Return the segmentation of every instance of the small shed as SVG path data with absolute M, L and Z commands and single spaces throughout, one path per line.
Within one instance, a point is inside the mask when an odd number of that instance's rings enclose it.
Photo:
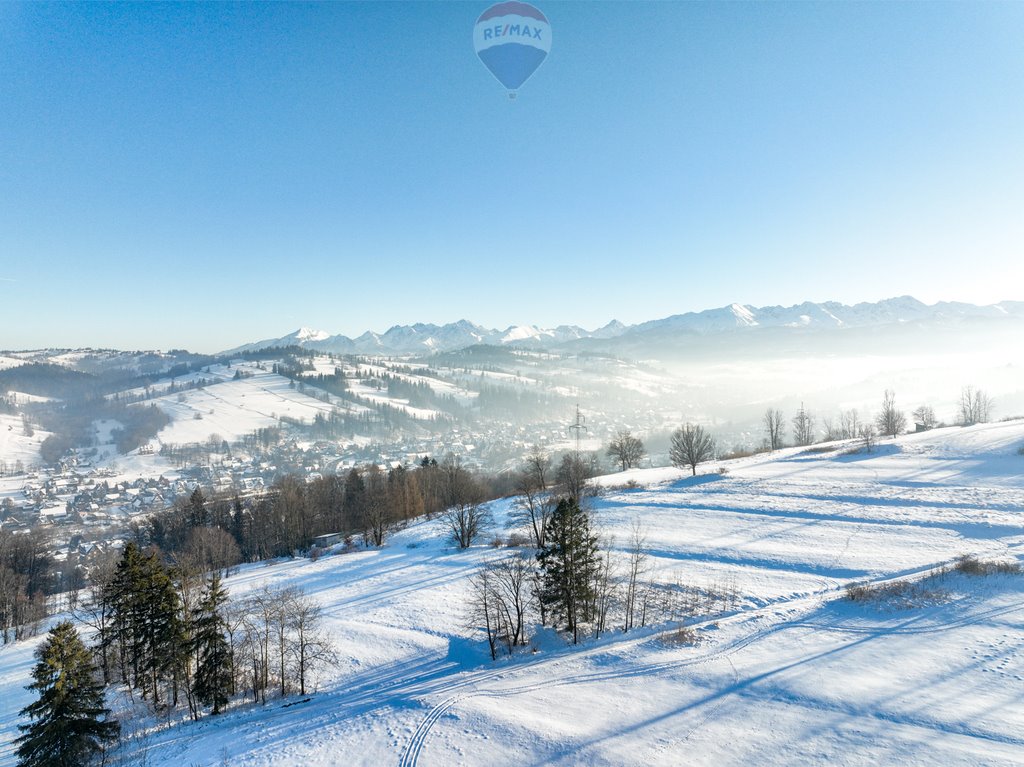
M 314 537 L 313 543 L 318 549 L 322 549 L 330 547 L 340 543 L 343 541 L 343 535 L 340 533 L 330 533 Z

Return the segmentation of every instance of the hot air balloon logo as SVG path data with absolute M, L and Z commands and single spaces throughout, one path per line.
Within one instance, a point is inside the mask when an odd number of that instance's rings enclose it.
M 551 30 L 548 20 L 538 9 L 526 3 L 512 1 L 498 3 L 487 9 L 478 19 L 474 28 L 473 38 L 475 51 L 488 70 L 508 89 L 510 98 L 514 98 L 516 90 L 532 75 L 544 60 L 550 50 Z

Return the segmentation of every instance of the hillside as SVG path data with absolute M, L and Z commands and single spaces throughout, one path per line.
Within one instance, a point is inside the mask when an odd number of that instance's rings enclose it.
M 615 632 L 573 648 L 549 630 L 534 633 L 531 650 L 492 662 L 464 610 L 469 577 L 480 563 L 510 555 L 508 549 L 479 544 L 466 552 L 448 547 L 438 522 L 422 521 L 393 536 L 382 549 L 245 567 L 226 584 L 235 599 L 264 584 L 297 585 L 322 604 L 339 657 L 308 702 L 294 698 L 261 706 L 239 705 L 221 717 L 171 726 L 145 718 L 146 735 L 125 748 L 151 765 L 235 765 L 650 764 L 973 764 L 1009 765 L 1023 762 L 1024 576 L 975 577 L 956 572 L 927 579 L 928 593 L 917 601 L 855 604 L 841 598 L 848 582 L 885 583 L 897 578 L 920 577 L 961 554 L 1024 560 L 1024 421 L 952 428 L 883 441 L 873 453 L 796 449 L 724 463 L 693 479 L 673 469 L 648 469 L 600 478 L 606 491 L 594 501 L 594 518 L 621 563 L 634 519 L 645 527 L 652 583 L 668 594 L 681 583 L 724 598 L 691 618 L 698 644 L 675 643 L 667 633 L 677 624 L 662 613 L 659 626 L 624 634 Z M 35 641 L 0 648 L 0 742 L 12 740 Z M 506 535 L 507 501 L 495 505 L 496 533 Z M 0 746 L 0 765 L 14 765 L 11 745 Z

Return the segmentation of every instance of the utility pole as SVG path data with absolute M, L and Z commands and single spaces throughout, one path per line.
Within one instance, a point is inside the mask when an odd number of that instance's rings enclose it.
M 580 444 L 582 433 L 588 431 L 585 424 L 586 420 L 580 411 L 578 403 L 575 412 L 575 421 L 569 426 L 569 430 L 573 432 L 575 436 L 575 451 L 577 460 L 579 459 L 580 451 Z

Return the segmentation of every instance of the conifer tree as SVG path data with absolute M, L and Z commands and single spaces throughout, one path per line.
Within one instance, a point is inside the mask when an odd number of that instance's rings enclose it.
M 219 576 L 215 571 L 205 590 L 194 619 L 197 664 L 194 689 L 196 696 L 203 705 L 210 705 L 215 716 L 228 702 L 233 683 L 233 658 L 226 636 L 226 629 L 223 608 L 227 601 L 227 595 L 221 585 Z
M 159 689 L 161 683 L 174 676 L 186 648 L 180 601 L 169 574 L 154 551 L 143 554 L 134 543 L 129 543 L 125 548 L 113 579 L 105 595 L 110 604 L 112 631 L 100 641 L 117 641 L 122 677 L 131 687 L 142 691 L 143 697 L 152 696 L 153 704 L 160 704 Z
M 574 645 L 578 640 L 579 623 L 590 620 L 595 598 L 594 583 L 599 563 L 597 537 L 592 534 L 588 515 L 573 498 L 563 498 L 559 502 L 548 523 L 545 546 L 536 554 L 542 573 L 537 596 L 539 600 L 554 616 L 562 618 L 573 635 Z
M 26 688 L 38 692 L 40 698 L 22 709 L 21 714 L 32 719 L 31 724 L 18 726 L 24 734 L 16 740 L 19 767 L 82 767 L 90 763 L 102 749 L 105 743 L 115 740 L 120 732 L 117 722 L 111 721 L 103 699 L 103 687 L 97 681 L 91 654 L 79 637 L 71 622 L 63 621 L 52 629 L 47 640 L 37 651 L 38 662 L 32 672 L 33 682 Z

